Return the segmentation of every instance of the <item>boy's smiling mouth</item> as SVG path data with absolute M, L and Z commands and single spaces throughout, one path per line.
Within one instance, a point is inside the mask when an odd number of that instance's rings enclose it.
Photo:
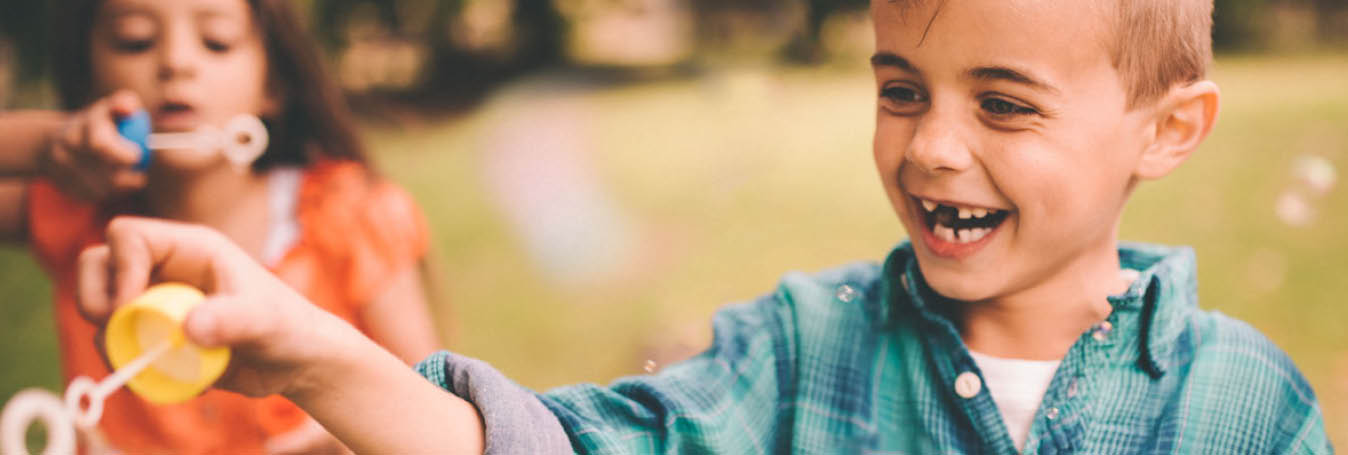
M 933 200 L 910 196 L 918 219 L 925 229 L 922 236 L 925 244 L 934 254 L 955 259 L 966 257 L 974 253 L 989 241 L 1012 212 L 1008 210 L 1004 210 Z

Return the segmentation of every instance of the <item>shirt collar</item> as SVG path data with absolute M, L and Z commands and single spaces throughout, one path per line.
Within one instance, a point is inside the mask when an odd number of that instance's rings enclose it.
M 1138 271 L 1139 276 L 1124 293 L 1108 298 L 1115 312 L 1137 312 L 1139 317 L 1126 319 L 1136 323 L 1114 329 L 1135 331 L 1139 345 L 1138 366 L 1154 378 L 1162 376 L 1176 364 L 1183 350 L 1175 349 L 1186 329 L 1187 314 L 1197 307 L 1196 262 L 1192 249 L 1185 247 L 1170 247 L 1137 243 L 1124 242 L 1118 247 L 1122 267 Z M 884 264 L 884 303 L 880 309 L 879 320 L 892 326 L 894 315 L 915 312 L 928 322 L 950 318 L 949 308 L 954 301 L 938 294 L 930 288 L 922 277 L 910 242 L 904 241 L 893 250 Z

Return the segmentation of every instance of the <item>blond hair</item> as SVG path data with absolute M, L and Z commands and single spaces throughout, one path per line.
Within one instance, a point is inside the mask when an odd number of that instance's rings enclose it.
M 1117 0 L 1114 14 L 1105 15 L 1110 27 L 1107 44 L 1114 66 L 1127 89 L 1129 108 L 1156 101 L 1175 85 L 1195 82 L 1205 78 L 1208 66 L 1212 59 L 1212 24 L 1213 0 Z
M 1113 0 L 1112 8 L 1105 2 L 1095 3 L 1105 25 L 1105 45 L 1110 54 L 1112 63 L 1124 84 L 1130 108 L 1156 101 L 1175 85 L 1195 82 L 1205 78 L 1208 65 L 1212 59 L 1212 24 L 1213 0 Z M 926 3 L 927 0 L 887 0 L 905 10 Z M 945 0 L 937 5 L 926 27 L 935 21 Z

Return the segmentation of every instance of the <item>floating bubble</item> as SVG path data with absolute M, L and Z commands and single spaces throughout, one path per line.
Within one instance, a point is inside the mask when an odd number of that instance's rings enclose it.
M 653 373 L 657 370 L 658 366 L 656 361 L 647 359 L 642 369 L 647 373 Z
M 1318 195 L 1323 195 L 1332 190 L 1337 181 L 1337 170 L 1331 161 L 1321 156 L 1313 155 L 1304 155 L 1297 158 L 1293 164 L 1293 173 L 1297 180 Z
M 1289 190 L 1280 195 L 1275 205 L 1275 211 L 1280 220 L 1289 225 L 1299 227 L 1308 225 L 1313 220 L 1315 213 L 1314 209 L 1302 196 L 1295 192 Z

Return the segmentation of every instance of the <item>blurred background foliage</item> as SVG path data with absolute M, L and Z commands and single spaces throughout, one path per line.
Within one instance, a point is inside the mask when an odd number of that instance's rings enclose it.
M 847 46 L 848 35 L 867 35 L 846 27 L 865 21 L 866 0 L 294 0 L 300 10 L 307 13 L 317 38 L 327 47 L 348 89 L 365 101 L 391 102 L 434 110 L 457 109 L 482 99 L 489 91 L 521 75 L 562 66 L 620 69 L 627 75 L 686 70 L 722 60 L 756 59 L 789 64 L 816 64 L 838 57 L 835 46 Z M 1343 0 L 1216 0 L 1214 43 L 1219 52 L 1302 50 L 1348 44 L 1348 3 Z M 42 81 L 46 67 L 46 34 L 52 31 L 44 19 L 61 1 L 0 0 L 0 58 L 14 61 L 6 66 L 20 85 Z
M 362 118 L 382 173 L 409 188 L 423 206 L 435 234 L 433 278 L 443 298 L 436 303 L 436 319 L 449 348 L 490 361 L 526 386 L 541 388 L 652 371 L 699 350 L 708 341 L 710 316 L 718 306 L 770 292 L 777 278 L 789 270 L 813 271 L 856 260 L 880 260 L 904 234 L 876 182 L 870 156 L 875 99 L 868 64 L 872 32 L 864 0 L 294 0 L 328 54 L 330 65 Z M 1319 393 L 1330 434 L 1341 445 L 1348 443 L 1348 287 L 1348 190 L 1335 179 L 1348 161 L 1348 7 L 1344 0 L 1216 0 L 1216 63 L 1211 76 L 1223 87 L 1223 117 L 1200 153 L 1171 177 L 1140 188 L 1125 215 L 1124 239 L 1191 245 L 1198 251 L 1201 304 L 1248 321 L 1288 351 Z M 0 247 L 0 401 L 23 387 L 60 387 L 47 280 L 22 248 Z M 61 1 L 0 0 L 0 107 L 43 108 L 57 105 L 47 79 L 47 16 Z

